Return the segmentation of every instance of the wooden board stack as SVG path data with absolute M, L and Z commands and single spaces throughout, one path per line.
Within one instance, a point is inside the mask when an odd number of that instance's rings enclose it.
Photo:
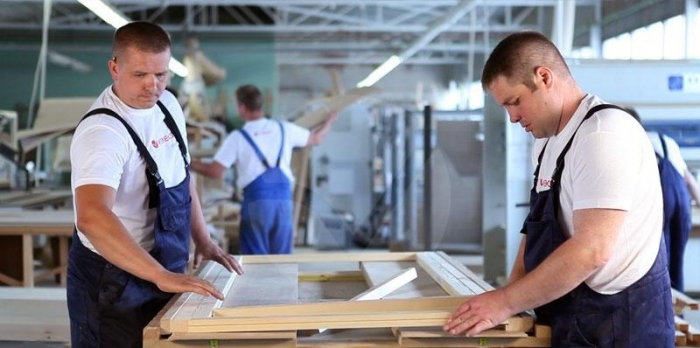
M 699 303 L 683 293 L 673 289 L 673 301 L 676 313 L 675 320 L 676 336 L 675 345 L 678 347 L 686 347 L 691 346 L 696 347 L 700 346 L 700 330 L 699 330 L 691 325 L 689 323 L 679 316 L 686 310 L 696 310 L 700 309 Z
M 246 273 L 242 276 L 232 275 L 217 264 L 209 263 L 199 271 L 198 276 L 211 281 L 224 291 L 226 298 L 223 302 L 193 294 L 186 294 L 174 298 L 144 331 L 144 347 L 209 347 L 213 344 L 220 347 L 331 347 L 335 346 L 410 347 L 550 347 L 549 327 L 535 326 L 531 315 L 522 314 L 510 318 L 500 325 L 477 336 L 468 338 L 444 333 L 441 328 L 453 310 L 467 298 L 493 288 L 458 262 L 441 252 L 371 253 L 358 253 L 309 254 L 262 256 L 245 256 L 240 259 Z

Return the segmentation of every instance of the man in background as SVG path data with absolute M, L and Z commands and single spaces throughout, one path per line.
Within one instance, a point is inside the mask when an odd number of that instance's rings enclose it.
M 319 127 L 311 131 L 288 122 L 272 120 L 264 117 L 263 108 L 263 97 L 259 89 L 252 85 L 245 85 L 237 88 L 236 95 L 239 116 L 246 121 L 242 128 L 231 132 L 223 142 L 214 157 L 213 162 L 208 163 L 193 161 L 191 170 L 211 178 L 220 178 L 229 167 L 236 165 L 238 174 L 237 185 L 243 188 L 243 199 L 239 234 L 241 254 L 291 254 L 293 244 L 293 215 L 292 190 L 294 178 L 290 167 L 293 148 L 319 145 L 339 115 L 334 113 Z

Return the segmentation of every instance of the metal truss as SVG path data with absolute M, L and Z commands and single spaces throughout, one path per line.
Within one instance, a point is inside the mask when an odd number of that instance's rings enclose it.
M 560 0 L 260 0 L 111 0 L 110 4 L 134 20 L 146 20 L 158 23 L 175 36 L 196 35 L 202 40 L 229 40 L 250 37 L 264 37 L 275 41 L 279 64 L 379 64 L 392 54 L 403 55 L 407 63 L 422 64 L 463 64 L 471 51 L 481 53 L 489 51 L 491 43 L 510 33 L 524 29 L 547 30 L 552 28 L 547 18 Z M 114 30 L 74 0 L 53 0 L 50 32 L 60 37 L 62 32 L 74 38 Z M 0 0 L 0 32 L 4 38 L 12 38 L 14 33 L 38 32 L 41 28 L 41 14 L 43 2 L 39 0 Z M 600 6 L 601 0 L 562 0 L 576 2 L 577 6 Z

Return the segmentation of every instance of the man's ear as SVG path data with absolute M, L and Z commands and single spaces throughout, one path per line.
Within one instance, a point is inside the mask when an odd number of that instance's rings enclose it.
M 553 80 L 553 75 L 552 70 L 544 66 L 540 66 L 535 68 L 534 77 L 535 81 L 534 82 L 536 86 L 551 87 Z
M 117 59 L 113 58 L 108 61 L 108 70 L 113 80 L 116 80 L 117 76 L 117 65 L 116 60 Z

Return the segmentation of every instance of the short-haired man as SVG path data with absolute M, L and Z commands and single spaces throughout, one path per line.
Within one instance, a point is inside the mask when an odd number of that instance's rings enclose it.
M 103 91 L 76 129 L 70 150 L 76 231 L 69 256 L 67 293 L 72 347 L 142 347 L 142 329 L 175 293 L 192 292 L 223 299 L 222 294 L 209 282 L 184 273 L 188 261 L 190 236 L 196 244 L 195 268 L 205 259 L 216 260 L 230 271 L 243 272 L 235 260 L 212 242 L 205 228 L 198 196 L 190 179 L 184 117 L 178 102 L 171 93 L 163 91 L 169 79 L 168 64 L 171 56 L 169 36 L 159 26 L 145 22 L 133 22 L 118 29 L 114 35 L 112 54 L 108 67 L 114 83 Z
M 537 32 L 520 32 L 507 37 L 496 46 L 487 61 L 481 79 L 484 89 L 509 112 L 511 122 L 518 123 L 536 138 L 531 157 L 536 168 L 529 214 L 524 225 L 522 242 L 508 283 L 505 287 L 476 296 L 466 301 L 454 312 L 444 329 L 451 333 L 472 335 L 499 324 L 514 314 L 534 308 L 539 320 L 552 326 L 552 347 L 672 347 L 674 343 L 674 325 L 669 278 L 662 235 L 662 196 L 654 151 L 643 128 L 626 112 L 582 91 L 573 78 L 562 56 L 550 40 Z

